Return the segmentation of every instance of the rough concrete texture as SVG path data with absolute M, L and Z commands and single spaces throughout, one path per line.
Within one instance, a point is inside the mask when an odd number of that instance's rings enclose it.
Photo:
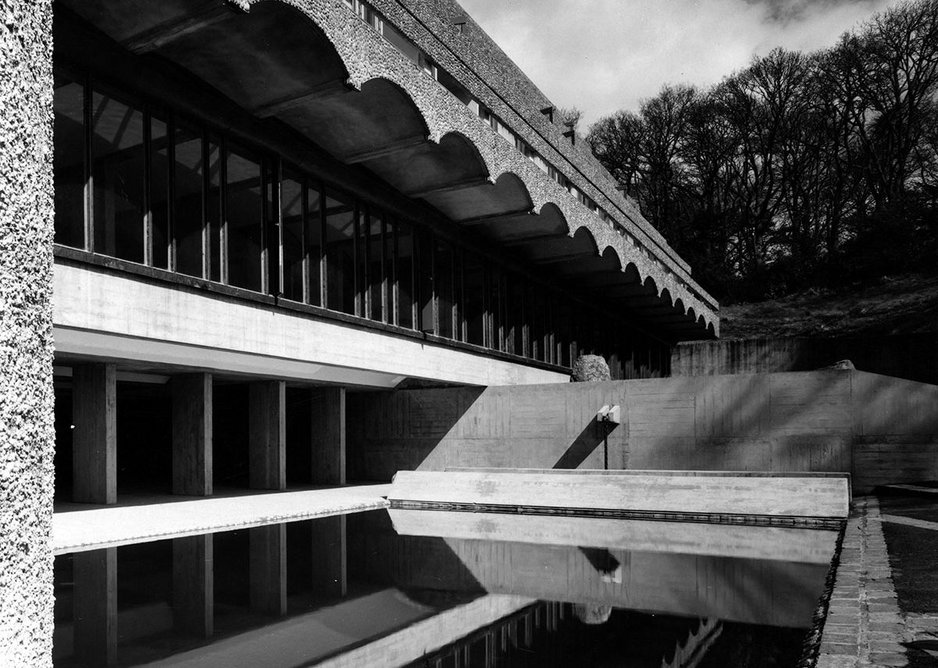
M 660 235 L 637 212 L 627 217 L 620 209 L 608 205 L 609 197 L 618 197 L 610 176 L 602 191 L 583 177 L 582 169 L 568 162 L 555 148 L 563 145 L 562 129 L 550 128 L 533 129 L 530 112 L 522 118 L 506 101 L 510 87 L 479 78 L 494 75 L 483 66 L 485 55 L 472 55 L 472 68 L 467 64 L 471 49 L 457 47 L 435 17 L 435 2 L 412 12 L 394 0 L 374 0 L 370 2 L 393 24 L 430 55 L 548 159 L 619 221 L 629 233 L 622 235 L 531 162 L 485 122 L 340 3 L 326 0 L 283 0 L 311 18 L 335 48 L 347 70 L 349 83 L 359 90 L 364 83 L 375 78 L 387 79 L 405 91 L 426 123 L 431 141 L 440 142 L 445 135 L 455 133 L 468 139 L 478 151 L 493 184 L 507 172 L 516 175 L 524 184 L 536 213 L 550 203 L 562 212 L 570 237 L 580 228 L 586 228 L 596 245 L 598 257 L 609 249 L 618 257 L 622 272 L 634 268 L 641 282 L 651 286 L 663 301 L 698 320 L 702 332 L 711 327 L 713 336 L 719 334 L 718 303 L 693 281 L 685 263 L 674 254 Z M 544 138 L 561 133 L 556 145 Z M 242 0 L 240 4 L 247 7 L 260 0 Z M 512 63 L 518 82 L 523 76 Z M 441 31 L 439 35 L 429 30 L 428 26 Z M 630 207 L 623 200 L 621 208 Z
M 53 423 L 51 289 L 53 209 L 52 158 L 52 0 L 2 0 L 0 30 L 0 528 L 0 666 L 50 666 L 53 616 L 52 558 L 48 543 L 52 511 L 54 438 Z
M 581 355 L 575 361 L 572 368 L 571 381 L 576 382 L 603 381 L 611 380 L 610 370 L 606 361 L 602 356 L 596 355 Z

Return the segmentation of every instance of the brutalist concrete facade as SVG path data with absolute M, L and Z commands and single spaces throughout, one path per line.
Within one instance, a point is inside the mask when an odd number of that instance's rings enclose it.
M 53 464 L 52 315 L 51 311 L 53 203 L 52 162 L 52 0 L 3 0 L 0 30 L 0 458 L 0 524 L 3 534 L 0 544 L 0 664 L 7 666 L 38 666 L 51 664 L 53 612 L 52 557 L 48 542 L 52 514 Z

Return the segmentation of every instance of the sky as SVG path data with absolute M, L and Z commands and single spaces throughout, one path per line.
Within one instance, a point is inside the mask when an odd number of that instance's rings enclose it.
M 842 33 L 852 29 L 901 0 L 458 0 L 465 9 L 558 107 L 577 107 L 584 112 L 581 131 L 600 118 L 622 109 L 637 111 L 641 100 L 655 95 L 664 84 L 684 83 L 707 87 L 747 65 L 754 55 L 763 55 L 776 46 L 808 52 L 834 45 Z

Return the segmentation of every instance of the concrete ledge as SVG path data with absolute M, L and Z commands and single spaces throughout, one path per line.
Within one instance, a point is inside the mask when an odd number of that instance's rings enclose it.
M 273 524 L 347 513 L 386 508 L 388 504 L 383 495 L 389 491 L 389 485 L 365 485 L 359 486 L 217 498 L 177 501 L 120 507 L 103 507 L 54 513 L 52 523 L 52 547 L 55 554 L 69 553 L 142 542 Z
M 727 521 L 731 523 L 800 523 L 806 521 L 846 519 L 849 511 L 849 476 L 810 475 L 771 477 L 702 472 L 680 473 L 585 471 L 577 474 L 503 469 L 480 471 L 400 471 L 395 475 L 388 498 L 392 508 L 422 508 L 594 516 L 646 517 L 650 519 L 674 519 L 691 516 L 692 521 Z
M 435 537 L 451 539 L 511 542 L 552 546 L 585 546 L 610 550 L 634 551 L 782 561 L 829 565 L 836 541 L 836 532 L 772 526 L 739 526 L 703 523 L 560 516 L 538 516 L 498 513 L 471 513 L 447 511 L 405 510 L 391 508 L 389 512 L 395 530 L 399 535 Z

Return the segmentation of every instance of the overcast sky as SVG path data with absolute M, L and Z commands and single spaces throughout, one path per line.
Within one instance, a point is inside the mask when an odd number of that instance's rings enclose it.
M 688 83 L 704 87 L 745 66 L 755 54 L 764 54 L 777 46 L 809 52 L 835 44 L 840 35 L 900 0 L 459 0 L 463 7 L 557 106 L 576 106 L 585 112 L 581 132 L 594 120 L 623 108 L 637 111 L 640 99 L 654 96 L 664 83 Z

